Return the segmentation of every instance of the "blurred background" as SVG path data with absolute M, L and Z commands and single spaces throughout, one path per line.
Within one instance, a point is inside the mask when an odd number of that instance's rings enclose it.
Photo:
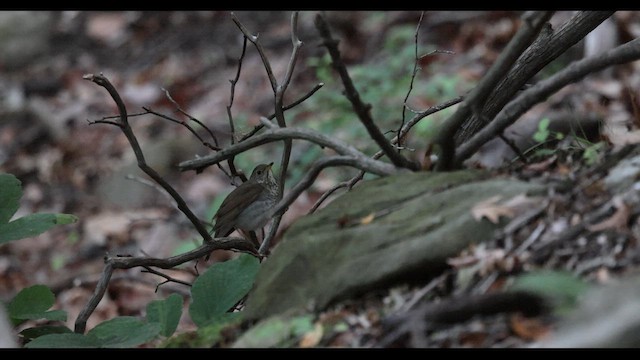
M 165 257 L 192 249 L 201 242 L 185 218 L 160 191 L 126 176 L 142 176 L 126 139 L 115 126 L 87 122 L 118 114 L 115 105 L 104 89 L 81 78 L 86 73 L 103 73 L 117 87 L 131 114 L 140 113 L 143 106 L 181 120 L 188 120 L 165 95 L 165 88 L 182 109 L 211 128 L 222 146 L 230 143 L 229 121 L 225 107 L 229 106 L 230 81 L 236 74 L 243 38 L 227 11 L 185 12 L 16 11 L 0 13 L 0 172 L 12 173 L 21 180 L 24 193 L 17 216 L 38 212 L 62 212 L 79 216 L 79 223 L 55 228 L 39 236 L 0 246 L 0 300 L 9 301 L 20 289 L 35 284 L 46 284 L 56 293 L 56 307 L 68 311 L 70 328 L 90 295 L 102 271 L 104 254 Z M 519 27 L 520 13 L 500 11 L 474 12 L 437 12 L 426 12 L 418 34 L 418 56 L 437 50 L 451 51 L 421 58 L 405 116 L 464 94 L 481 78 Z M 364 100 L 373 105 L 372 115 L 384 132 L 399 128 L 415 62 L 416 27 L 421 13 L 414 11 L 328 12 L 328 17 L 352 77 Z M 314 12 L 301 12 L 298 37 L 304 42 L 285 104 L 293 102 L 322 81 L 325 85 L 314 96 L 285 114 L 290 125 L 308 127 L 339 138 L 372 155 L 377 149 L 351 110 L 313 25 Z M 183 127 L 152 115 L 143 115 L 130 120 L 149 163 L 177 189 L 198 216 L 209 220 L 226 194 L 233 189 L 232 181 L 214 166 L 199 174 L 178 172 L 175 164 L 211 152 Z M 546 112 L 556 109 L 597 113 L 607 120 L 608 144 L 632 143 L 638 139 L 635 112 L 636 90 L 640 82 L 639 64 L 630 64 L 591 76 L 590 81 L 568 87 L 524 116 L 522 122 L 540 120 Z M 155 291 L 160 278 L 134 270 L 116 272 L 106 295 L 89 321 L 88 328 L 115 315 L 139 315 L 149 301 L 172 292 L 189 293 L 183 285 L 167 284 Z M 259 124 L 259 117 L 273 114 L 273 96 L 263 64 L 254 48 L 248 44 L 232 109 L 237 137 Z M 290 12 L 237 12 L 238 19 L 252 32 L 259 35 L 277 79 L 283 78 L 291 51 Z M 610 48 L 640 35 L 640 15 L 636 12 L 618 12 L 586 41 L 579 44 L 545 68 L 537 78 L 549 76 L 572 61 Z M 282 223 L 282 232 L 297 218 L 305 214 L 324 191 L 358 173 L 348 169 L 328 169 L 288 211 Z M 437 125 L 454 111 L 455 107 L 435 114 L 419 124 L 408 139 L 409 156 L 421 161 Z M 327 151 L 304 142 L 295 142 L 287 182 L 293 186 L 313 162 Z M 236 157 L 236 166 L 248 175 L 257 163 L 275 161 L 278 168 L 282 145 L 274 142 Z M 504 150 L 487 149 L 475 165 L 485 167 L 505 158 Z M 195 276 L 194 263 L 169 273 L 173 276 L 191 282 Z M 199 262 L 200 269 L 233 255 L 217 251 L 208 263 Z M 571 12 L 557 12 L 552 22 L 559 25 L 571 16 Z M 181 328 L 191 327 L 186 310 Z

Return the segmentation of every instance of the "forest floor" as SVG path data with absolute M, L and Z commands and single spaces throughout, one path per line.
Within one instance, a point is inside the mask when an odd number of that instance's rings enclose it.
M 157 190 L 123 177 L 135 169 L 134 157 L 125 138 L 115 126 L 87 123 L 118 112 L 105 90 L 81 78 L 88 73 L 104 73 L 119 90 L 131 113 L 142 112 L 142 106 L 184 120 L 163 89 L 189 114 L 208 125 L 223 145 L 229 142 L 227 106 L 230 100 L 230 80 L 235 76 L 243 38 L 227 12 L 50 12 L 48 47 L 18 66 L 1 69 L 0 171 L 13 174 L 21 180 L 24 192 L 18 216 L 42 211 L 76 214 L 79 222 L 0 247 L 0 301 L 9 301 L 19 290 L 34 284 L 45 284 L 55 292 L 57 308 L 67 311 L 69 328 L 91 295 L 102 270 L 104 254 L 151 254 L 156 257 L 167 257 L 195 247 L 194 232 L 185 218 Z M 638 227 L 636 216 L 621 204 L 613 215 L 571 241 L 525 253 L 504 251 L 508 245 L 500 241 L 469 249 L 451 261 L 451 269 L 425 285 L 400 285 L 339 304 L 315 317 L 317 325 L 345 323 L 328 334 L 308 333 L 292 346 L 352 347 L 415 346 L 407 339 L 386 340 L 384 315 L 411 306 L 428 294 L 433 299 L 459 293 L 460 270 L 473 278 L 465 287 L 485 290 L 500 286 L 501 274 L 512 270 L 516 261 L 538 268 L 567 270 L 590 282 L 600 283 L 638 267 Z M 640 141 L 637 90 L 640 85 L 640 68 L 637 63 L 621 66 L 567 87 L 523 117 L 532 120 L 554 111 L 576 111 L 599 114 L 606 124 L 596 140 L 576 149 L 575 143 L 559 142 L 536 153 L 527 164 L 518 161 L 493 171 L 526 180 L 553 181 L 570 180 L 579 190 L 549 196 L 548 211 L 515 232 L 510 240 L 516 243 L 545 231 L 561 232 L 612 199 L 599 181 L 606 170 L 598 167 L 615 148 Z M 420 29 L 419 54 L 435 49 L 453 51 L 423 58 L 408 105 L 414 109 L 427 108 L 463 94 L 478 81 L 516 31 L 519 13 L 493 11 L 485 12 L 427 12 Z M 380 125 L 389 131 L 398 127 L 413 63 L 414 35 L 421 12 L 400 11 L 396 12 L 345 12 L 329 14 L 346 62 L 377 116 L 388 118 Z M 155 168 L 174 185 L 201 218 L 210 218 L 212 209 L 232 187 L 231 180 L 214 166 L 201 173 L 178 173 L 176 163 L 211 152 L 183 127 L 149 114 L 131 119 L 134 129 Z M 324 50 L 313 24 L 313 12 L 301 13 L 298 36 L 304 43 L 285 103 L 289 103 L 330 77 L 334 79 L 289 115 L 290 123 L 322 130 L 333 136 L 350 138 L 357 147 L 376 152 L 372 142 L 364 139 L 355 116 L 349 114 L 343 99 L 339 106 L 329 102 L 342 97 L 338 80 L 323 62 Z M 520 347 L 552 334 L 554 323 L 550 318 L 528 319 L 515 314 L 475 318 L 430 332 L 419 345 L 431 347 Z M 174 283 L 158 287 L 159 277 L 134 269 L 115 273 L 106 296 L 88 321 L 88 329 L 117 315 L 141 316 L 149 302 L 176 292 L 188 298 L 189 289 Z M 240 134 L 248 131 L 273 110 L 273 94 L 256 49 L 248 45 L 232 109 Z M 251 32 L 259 33 L 276 77 L 283 76 L 292 50 L 289 12 L 238 12 L 237 16 Z M 324 192 L 355 173 L 335 171 L 323 173 L 311 189 L 292 205 L 283 220 L 281 233 L 299 217 L 305 215 Z M 640 13 L 620 12 L 614 15 L 620 43 L 639 34 Z M 265 151 L 240 156 L 235 164 L 248 173 L 256 163 L 279 158 L 279 147 L 265 147 Z M 292 155 L 291 185 L 318 154 L 298 144 Z M 424 161 L 430 127 L 423 126 L 408 141 L 416 160 Z M 561 68 L 582 56 L 584 44 L 579 44 L 549 67 Z M 189 319 L 186 303 L 177 333 L 183 333 L 197 329 Z M 199 270 L 232 257 L 233 252 L 216 252 L 208 262 L 199 264 Z M 500 157 L 489 149 L 470 166 L 482 167 Z M 212 346 L 226 346 L 239 336 L 239 329 Z M 194 281 L 195 270 L 173 274 L 184 281 Z M 404 82 L 388 83 L 399 75 Z M 143 189 L 131 194 L 123 188 Z M 561 13 L 556 16 L 566 19 L 571 13 Z

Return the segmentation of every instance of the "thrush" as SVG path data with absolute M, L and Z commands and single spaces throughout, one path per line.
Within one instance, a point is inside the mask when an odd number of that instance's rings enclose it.
M 261 164 L 255 167 L 251 174 L 250 178 L 231 192 L 223 201 L 213 218 L 216 220 L 214 227 L 215 237 L 226 237 L 236 229 L 247 233 L 261 228 L 268 222 L 270 217 L 268 213 L 278 201 L 278 183 L 274 177 L 271 169 L 273 162 L 266 164 Z M 250 236 L 251 240 L 257 248 L 259 244 L 257 240 L 254 236 Z

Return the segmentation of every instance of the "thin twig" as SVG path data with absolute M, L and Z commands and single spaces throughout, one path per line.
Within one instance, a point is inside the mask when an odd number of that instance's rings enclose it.
M 283 110 L 286 111 L 298 105 L 303 102 L 309 98 L 323 86 L 324 86 L 324 83 L 319 83 L 314 86 L 314 88 L 298 99 L 287 106 L 283 107 Z M 254 127 L 251 131 L 246 134 L 242 136 L 239 142 L 241 142 L 252 136 L 262 129 L 266 125 L 260 124 Z M 266 117 L 267 119 L 271 120 L 275 118 L 275 112 Z
M 400 131 L 399 135 L 398 135 L 392 139 L 392 143 L 396 143 L 398 139 L 406 136 L 410 129 L 427 116 L 445 109 L 459 103 L 464 100 L 464 96 L 460 96 L 438 105 L 433 106 L 423 111 L 418 113 L 411 119 L 407 123 Z M 361 171 L 358 175 L 345 182 L 341 182 L 326 192 L 328 196 L 322 196 L 319 198 L 308 213 L 314 213 L 322 203 L 328 198 L 330 194 L 341 188 L 346 186 L 349 191 L 357 182 L 363 179 L 365 172 Z M 384 155 L 384 152 L 379 151 L 371 157 L 374 159 L 378 159 Z
M 251 138 L 219 151 L 219 152 L 179 163 L 178 167 L 180 171 L 199 170 L 225 160 L 230 156 L 234 156 L 247 150 L 268 143 L 278 141 L 285 139 L 300 139 L 309 141 L 322 147 L 326 147 L 332 149 L 341 155 L 346 155 L 368 164 L 369 167 L 375 167 L 379 169 L 376 174 L 383 176 L 398 172 L 393 170 L 394 166 L 385 162 L 373 160 L 352 146 L 336 138 L 308 129 L 292 127 L 270 129 L 259 135 Z
M 212 150 L 217 151 L 221 148 L 204 140 L 187 122 L 176 119 L 164 114 L 155 111 L 148 107 L 142 106 L 143 110 L 145 110 L 146 114 L 151 114 L 161 118 L 183 126 L 189 130 L 202 144 Z
M 86 323 L 89 317 L 93 312 L 105 293 L 114 270 L 117 269 L 128 269 L 136 267 L 155 267 L 165 269 L 173 268 L 190 261 L 195 260 L 207 255 L 215 250 L 234 250 L 251 254 L 255 256 L 259 256 L 254 247 L 247 239 L 235 237 L 226 237 L 222 238 L 218 238 L 214 241 L 206 242 L 199 247 L 188 252 L 175 256 L 163 259 L 159 258 L 141 257 L 105 257 L 105 266 L 101 277 L 91 297 L 76 319 L 74 332 L 83 334 L 86 328 Z
M 205 241 L 211 241 L 213 240 L 204 226 L 197 217 L 191 210 L 183 199 L 173 187 L 168 183 L 152 168 L 147 164 L 145 158 L 137 139 L 128 123 L 127 112 L 125 105 L 115 87 L 111 84 L 107 78 L 102 75 L 87 74 L 83 76 L 83 79 L 91 81 L 104 88 L 108 91 L 118 108 L 120 116 L 119 126 L 127 138 L 134 153 L 137 160 L 138 166 L 143 172 L 149 176 L 165 190 L 169 193 L 176 203 L 181 212 L 188 218 Z
M 441 171 L 452 170 L 456 165 L 456 145 L 454 139 L 456 133 L 470 114 L 482 108 L 491 91 L 511 68 L 518 58 L 536 38 L 543 26 L 554 12 L 548 11 L 526 12 L 522 17 L 523 25 L 518 31 L 479 83 L 470 93 L 452 116 L 447 119 L 440 130 L 435 142 L 440 146 L 441 153 L 436 166 L 436 170 Z
M 276 119 L 281 128 L 286 128 L 286 120 L 284 116 L 284 95 L 290 83 L 296 63 L 298 58 L 299 50 L 303 44 L 299 39 L 297 33 L 298 12 L 293 12 L 291 18 L 291 37 L 293 48 L 292 52 L 284 77 L 283 81 L 276 86 L 274 107 Z M 292 143 L 292 139 L 285 139 L 281 162 L 280 170 L 278 178 L 278 199 L 282 199 L 284 191 L 287 171 L 291 153 Z M 278 214 L 271 222 L 270 230 L 260 246 L 259 253 L 264 254 L 268 251 L 270 243 L 275 236 L 279 227 L 282 214 Z
M 407 104 L 408 100 L 413 89 L 414 81 L 417 74 L 420 70 L 419 63 L 420 59 L 418 55 L 419 39 L 419 32 L 422 22 L 424 15 L 424 11 L 421 11 L 420 17 L 418 22 L 414 36 L 415 41 L 414 50 L 414 64 L 411 78 L 408 91 L 403 101 L 401 123 L 398 129 L 397 134 L 404 127 L 405 121 L 406 112 Z M 401 138 L 399 138 L 397 143 L 398 147 L 402 145 Z
M 240 30 L 249 41 L 254 45 L 260 56 L 267 73 L 267 75 L 274 93 L 277 91 L 277 81 L 274 75 L 269 61 L 267 57 L 264 49 L 262 45 L 259 41 L 259 35 L 252 35 L 246 28 L 239 20 L 233 12 L 230 14 L 233 21 Z
M 357 90 L 354 85 L 342 60 L 337 44 L 338 43 L 332 36 L 328 25 L 324 18 L 321 14 L 317 14 L 315 18 L 315 25 L 319 32 L 323 40 L 323 45 L 327 48 L 332 60 L 332 65 L 339 75 L 345 88 L 345 95 L 350 102 L 354 110 L 361 122 L 365 127 L 371 137 L 384 152 L 395 166 L 415 170 L 419 170 L 419 166 L 416 162 L 410 161 L 401 155 L 379 129 L 372 119 L 370 110 L 372 105 L 363 103 Z
M 176 279 L 170 276 L 158 271 L 151 268 L 147 266 L 143 266 L 144 270 L 141 272 L 145 272 L 153 274 L 161 277 L 165 279 L 167 281 L 164 281 L 156 286 L 155 292 L 158 292 L 157 291 L 161 285 L 166 284 L 164 283 L 172 282 L 184 285 L 192 288 L 192 284 L 188 282 L 182 280 Z
M 243 44 L 241 54 L 238 59 L 238 62 L 236 74 L 234 78 L 229 80 L 230 84 L 230 94 L 229 103 L 226 108 L 228 117 L 231 136 L 230 137 L 230 141 L 232 145 L 235 143 L 235 129 L 233 117 L 231 110 L 234 102 L 235 96 L 235 87 L 240 78 L 243 61 L 246 52 L 247 42 L 248 40 L 246 36 L 243 36 Z M 243 182 L 247 181 L 247 176 L 243 173 L 238 173 L 234 163 L 234 157 L 230 157 L 227 161 L 231 174 L 230 178 L 233 179 L 234 176 L 238 176 Z
M 280 214 L 294 202 L 301 193 L 312 185 L 316 178 L 323 169 L 327 167 L 346 166 L 354 167 L 367 172 L 377 173 L 379 169 L 370 167 L 368 166 L 375 164 L 373 163 L 362 162 L 362 159 L 358 159 L 351 156 L 329 156 L 317 160 L 305 174 L 303 177 L 287 194 L 270 212 L 271 214 L 276 215 Z M 389 164 L 385 164 L 392 169 L 398 169 Z
M 168 90 L 161 88 L 165 93 L 165 95 L 170 102 L 176 107 L 176 111 L 180 113 L 185 116 L 199 125 L 209 133 L 214 142 L 216 148 L 219 148 L 219 144 L 217 139 L 212 130 L 210 129 L 199 120 L 192 116 L 182 109 L 182 108 L 171 96 Z M 186 122 L 185 125 L 186 127 Z

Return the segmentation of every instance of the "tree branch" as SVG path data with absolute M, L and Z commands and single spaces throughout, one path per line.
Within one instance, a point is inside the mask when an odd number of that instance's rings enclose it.
M 74 332 L 83 334 L 86 328 L 86 322 L 95 309 L 105 293 L 114 270 L 117 269 L 129 269 L 135 267 L 156 267 L 164 269 L 168 269 L 187 262 L 198 259 L 209 254 L 215 250 L 236 250 L 249 253 L 255 256 L 259 256 L 254 247 L 247 239 L 235 237 L 225 237 L 223 238 L 218 238 L 214 241 L 206 242 L 198 248 L 182 254 L 164 259 L 145 257 L 105 257 L 105 266 L 101 277 L 91 297 L 76 319 Z
M 393 169 L 398 169 L 391 165 L 380 162 L 372 162 L 370 158 L 355 158 L 351 156 L 330 156 L 319 159 L 315 162 L 305 175 L 269 213 L 276 215 L 284 211 L 290 205 L 294 202 L 301 193 L 312 185 L 316 178 L 323 169 L 327 167 L 348 166 L 357 168 L 367 172 L 378 174 Z M 384 167 L 377 166 L 383 163 Z M 385 174 L 390 175 L 391 173 Z
M 319 145 L 322 147 L 327 147 L 332 149 L 341 155 L 348 155 L 360 159 L 362 158 L 376 163 L 380 163 L 388 166 L 387 169 L 394 167 L 389 164 L 373 160 L 355 148 L 348 144 L 335 138 L 307 129 L 290 127 L 286 128 L 278 128 L 280 127 L 267 130 L 263 133 L 224 149 L 216 153 L 190 160 L 182 162 L 178 165 L 180 171 L 199 170 L 219 162 L 252 148 L 268 143 L 285 139 L 299 139 L 306 140 Z M 387 175 L 395 171 L 385 171 L 385 173 L 378 173 L 378 175 Z
M 279 126 L 282 128 L 286 128 L 286 120 L 284 114 L 284 107 L 283 103 L 284 95 L 290 83 L 297 60 L 298 56 L 299 50 L 303 44 L 299 39 L 297 33 L 298 12 L 293 12 L 291 16 L 291 37 L 293 48 L 289 63 L 282 82 L 277 85 L 275 92 L 275 116 Z M 284 191 L 287 171 L 292 147 L 292 139 L 285 139 L 281 161 L 280 172 L 278 178 L 278 198 L 282 199 Z M 281 219 L 282 214 L 278 214 L 271 222 L 270 230 L 260 246 L 259 252 L 262 254 L 266 253 L 272 240 L 276 235 Z
M 579 11 L 556 31 L 551 30 L 550 26 L 543 31 L 542 35 L 532 44 L 518 60 L 511 70 L 491 92 L 481 112 L 470 118 L 463 124 L 456 135 L 456 144 L 462 144 L 470 138 L 492 119 L 514 96 L 536 74 L 544 67 L 579 41 L 614 13 L 613 11 Z
M 118 107 L 120 118 L 118 125 L 125 135 L 131 146 L 137 160 L 138 167 L 149 176 L 165 190 L 169 193 L 176 203 L 181 212 L 188 218 L 205 241 L 211 241 L 213 240 L 204 226 L 193 212 L 189 208 L 186 203 L 178 193 L 152 168 L 148 166 L 141 148 L 128 122 L 127 113 L 125 105 L 117 91 L 107 78 L 102 75 L 87 74 L 83 76 L 83 79 L 91 81 L 103 87 L 107 90 Z
M 511 125 L 523 114 L 535 105 L 545 100 L 551 95 L 567 85 L 580 80 L 589 74 L 617 64 L 621 64 L 640 59 L 640 39 L 636 39 L 596 56 L 589 57 L 573 63 L 564 69 L 524 91 L 500 111 L 493 121 L 485 127 L 459 148 L 458 161 L 462 162 L 470 157 L 483 145 Z
M 323 45 L 327 48 L 332 60 L 332 65 L 339 75 L 345 88 L 345 95 L 352 105 L 354 111 L 372 138 L 390 159 L 392 163 L 398 167 L 407 168 L 413 170 L 418 170 L 420 166 L 416 163 L 408 160 L 399 153 L 376 125 L 373 120 L 370 112 L 371 106 L 362 102 L 359 94 L 353 83 L 343 62 L 337 45 L 337 41 L 333 39 L 329 27 L 324 18 L 321 14 L 317 14 L 315 20 L 315 25 L 323 40 Z
M 324 86 L 324 83 L 318 83 L 307 93 L 295 101 L 288 105 L 283 107 L 283 110 L 286 111 L 300 104 L 309 98 L 323 86 Z M 242 136 L 243 137 L 238 141 L 241 142 L 254 135 L 266 125 L 260 124 L 254 127 L 250 132 Z M 266 118 L 270 120 L 275 119 L 275 113 L 273 113 Z
M 553 12 L 546 12 L 539 11 L 525 13 L 522 17 L 523 25 L 514 36 L 487 73 L 470 93 L 454 114 L 448 118 L 440 130 L 435 142 L 440 146 L 441 153 L 436 166 L 436 170 L 441 171 L 452 170 L 455 164 L 455 149 L 456 145 L 454 139 L 456 133 L 465 120 L 475 111 L 483 107 L 491 91 L 508 72 L 518 58 L 535 39 L 545 23 L 551 16 Z

